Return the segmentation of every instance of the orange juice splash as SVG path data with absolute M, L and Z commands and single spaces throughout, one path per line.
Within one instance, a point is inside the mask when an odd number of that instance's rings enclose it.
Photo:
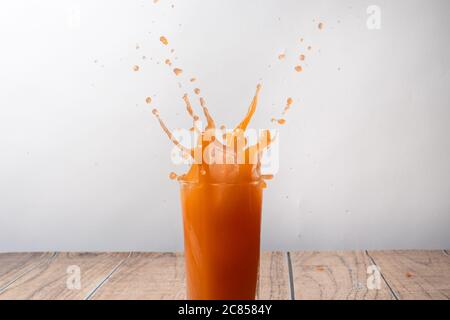
M 187 94 L 182 97 L 186 107 L 186 111 L 193 121 L 193 126 L 190 130 L 198 133 L 198 139 L 196 144 L 193 148 L 188 148 L 184 146 L 177 140 L 161 118 L 158 110 L 154 108 L 153 113 L 159 122 L 161 127 L 173 144 L 185 155 L 189 157 L 194 161 L 187 173 L 178 177 L 178 180 L 185 181 L 220 182 L 232 183 L 256 181 L 262 181 L 265 177 L 260 172 L 260 160 L 262 152 L 268 148 L 272 142 L 269 129 L 262 131 L 257 142 L 253 145 L 249 145 L 245 136 L 246 130 L 257 108 L 259 92 L 262 86 L 258 84 L 254 96 L 246 114 L 233 130 L 227 132 L 225 126 L 221 126 L 217 130 L 215 121 L 209 111 L 204 98 L 200 97 L 199 102 L 206 121 L 206 127 L 202 130 L 199 126 L 200 117 L 196 114 Z M 219 131 L 223 132 L 223 142 L 219 141 L 216 136 Z M 288 100 L 288 104 L 292 105 L 292 99 Z
M 183 218 L 186 267 L 187 295 L 189 299 L 255 299 L 259 260 L 262 199 L 263 190 L 267 187 L 266 180 L 271 180 L 274 176 L 261 173 L 261 161 L 262 153 L 269 148 L 273 140 L 270 130 L 263 130 L 254 144 L 249 145 L 246 134 L 250 132 L 248 127 L 256 111 L 262 85 L 258 84 L 253 98 L 244 117 L 234 128 L 229 130 L 223 125 L 217 128 L 216 123 L 209 110 L 199 88 L 193 89 L 204 117 L 206 121 L 206 127 L 201 126 L 200 116 L 196 113 L 187 93 L 182 96 L 188 114 L 192 121 L 192 126 L 189 130 L 197 140 L 189 148 L 181 144 L 164 123 L 157 109 L 152 111 L 169 140 L 178 148 L 184 158 L 190 160 L 190 167 L 187 173 L 179 175 L 171 171 L 168 178 L 180 181 Z M 271 118 L 274 123 L 281 125 L 286 123 L 285 116 L 295 102 L 289 97 L 286 101 L 281 118 Z M 183 80 L 183 69 L 174 68 L 173 72 Z M 296 64 L 293 69 L 298 72 L 304 71 L 302 65 Z M 160 40 L 163 45 L 168 46 L 168 39 L 162 36 Z M 278 60 L 286 60 L 285 52 L 278 55 Z M 303 62 L 306 56 L 302 53 L 298 59 Z M 196 77 L 189 77 L 191 84 L 196 81 Z M 171 61 L 167 59 L 165 64 L 172 65 Z M 311 51 L 312 47 L 308 45 L 307 50 Z M 324 28 L 321 22 L 319 29 Z

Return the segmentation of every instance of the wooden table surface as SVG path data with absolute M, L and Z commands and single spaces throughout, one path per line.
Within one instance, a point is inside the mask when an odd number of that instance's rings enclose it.
M 450 256 L 448 250 L 416 251 L 367 251 L 299 252 L 263 252 L 261 258 L 257 298 L 263 299 L 450 299 Z M 185 299 L 184 260 L 182 254 L 174 253 L 50 253 L 0 253 L 0 299 Z M 73 270 L 80 270 L 80 287 L 73 286 Z M 368 289 L 367 282 L 370 275 L 369 285 L 379 278 L 379 289 Z M 380 272 L 378 277 L 373 273 L 374 265 Z

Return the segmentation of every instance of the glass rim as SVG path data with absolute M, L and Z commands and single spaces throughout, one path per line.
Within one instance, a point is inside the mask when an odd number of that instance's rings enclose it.
M 190 181 L 182 180 L 178 180 L 179 185 L 199 185 L 218 186 L 227 186 L 246 185 L 255 185 L 259 184 L 264 181 L 262 180 L 257 180 L 241 182 L 214 182 L 210 183 L 210 182 Z

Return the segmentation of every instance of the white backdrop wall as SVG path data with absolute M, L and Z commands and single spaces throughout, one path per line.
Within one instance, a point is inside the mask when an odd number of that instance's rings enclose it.
M 263 83 L 260 107 L 252 123 L 255 128 L 268 127 L 270 117 L 280 111 L 286 98 L 291 95 L 296 102 L 280 134 L 280 170 L 265 192 L 261 246 L 266 249 L 450 248 L 450 25 L 450 2 L 445 0 L 342 1 L 254 0 L 161 0 L 155 5 L 153 1 L 85 0 L 3 0 L 0 7 L 0 251 L 69 250 L 182 250 L 182 224 L 177 183 L 167 179 L 170 171 L 183 172 L 169 161 L 171 146 L 157 124 L 144 100 L 149 95 L 171 127 L 189 127 L 180 96 L 194 87 L 186 79 L 196 76 L 214 116 L 231 127 L 245 112 L 257 82 Z M 163 62 L 169 51 L 158 42 L 161 35 L 167 36 L 174 51 L 173 61 L 185 71 L 178 80 Z M 374 4 L 380 8 L 380 29 L 369 29 L 367 7 Z M 312 46 L 302 73 L 293 72 L 294 63 L 307 44 Z M 318 21 L 325 23 L 324 31 L 317 30 Z M 286 52 L 286 59 L 279 62 L 277 55 Z M 133 65 L 140 65 L 139 72 L 132 72 Z

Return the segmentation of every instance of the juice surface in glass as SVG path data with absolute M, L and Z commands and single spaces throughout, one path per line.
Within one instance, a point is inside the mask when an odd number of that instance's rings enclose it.
M 181 182 L 181 198 L 183 214 L 187 288 L 187 299 L 254 299 L 256 291 L 260 248 L 260 237 L 262 194 L 262 188 L 259 182 L 251 182 L 234 184 L 220 183 L 216 184 L 204 183 L 191 183 Z

